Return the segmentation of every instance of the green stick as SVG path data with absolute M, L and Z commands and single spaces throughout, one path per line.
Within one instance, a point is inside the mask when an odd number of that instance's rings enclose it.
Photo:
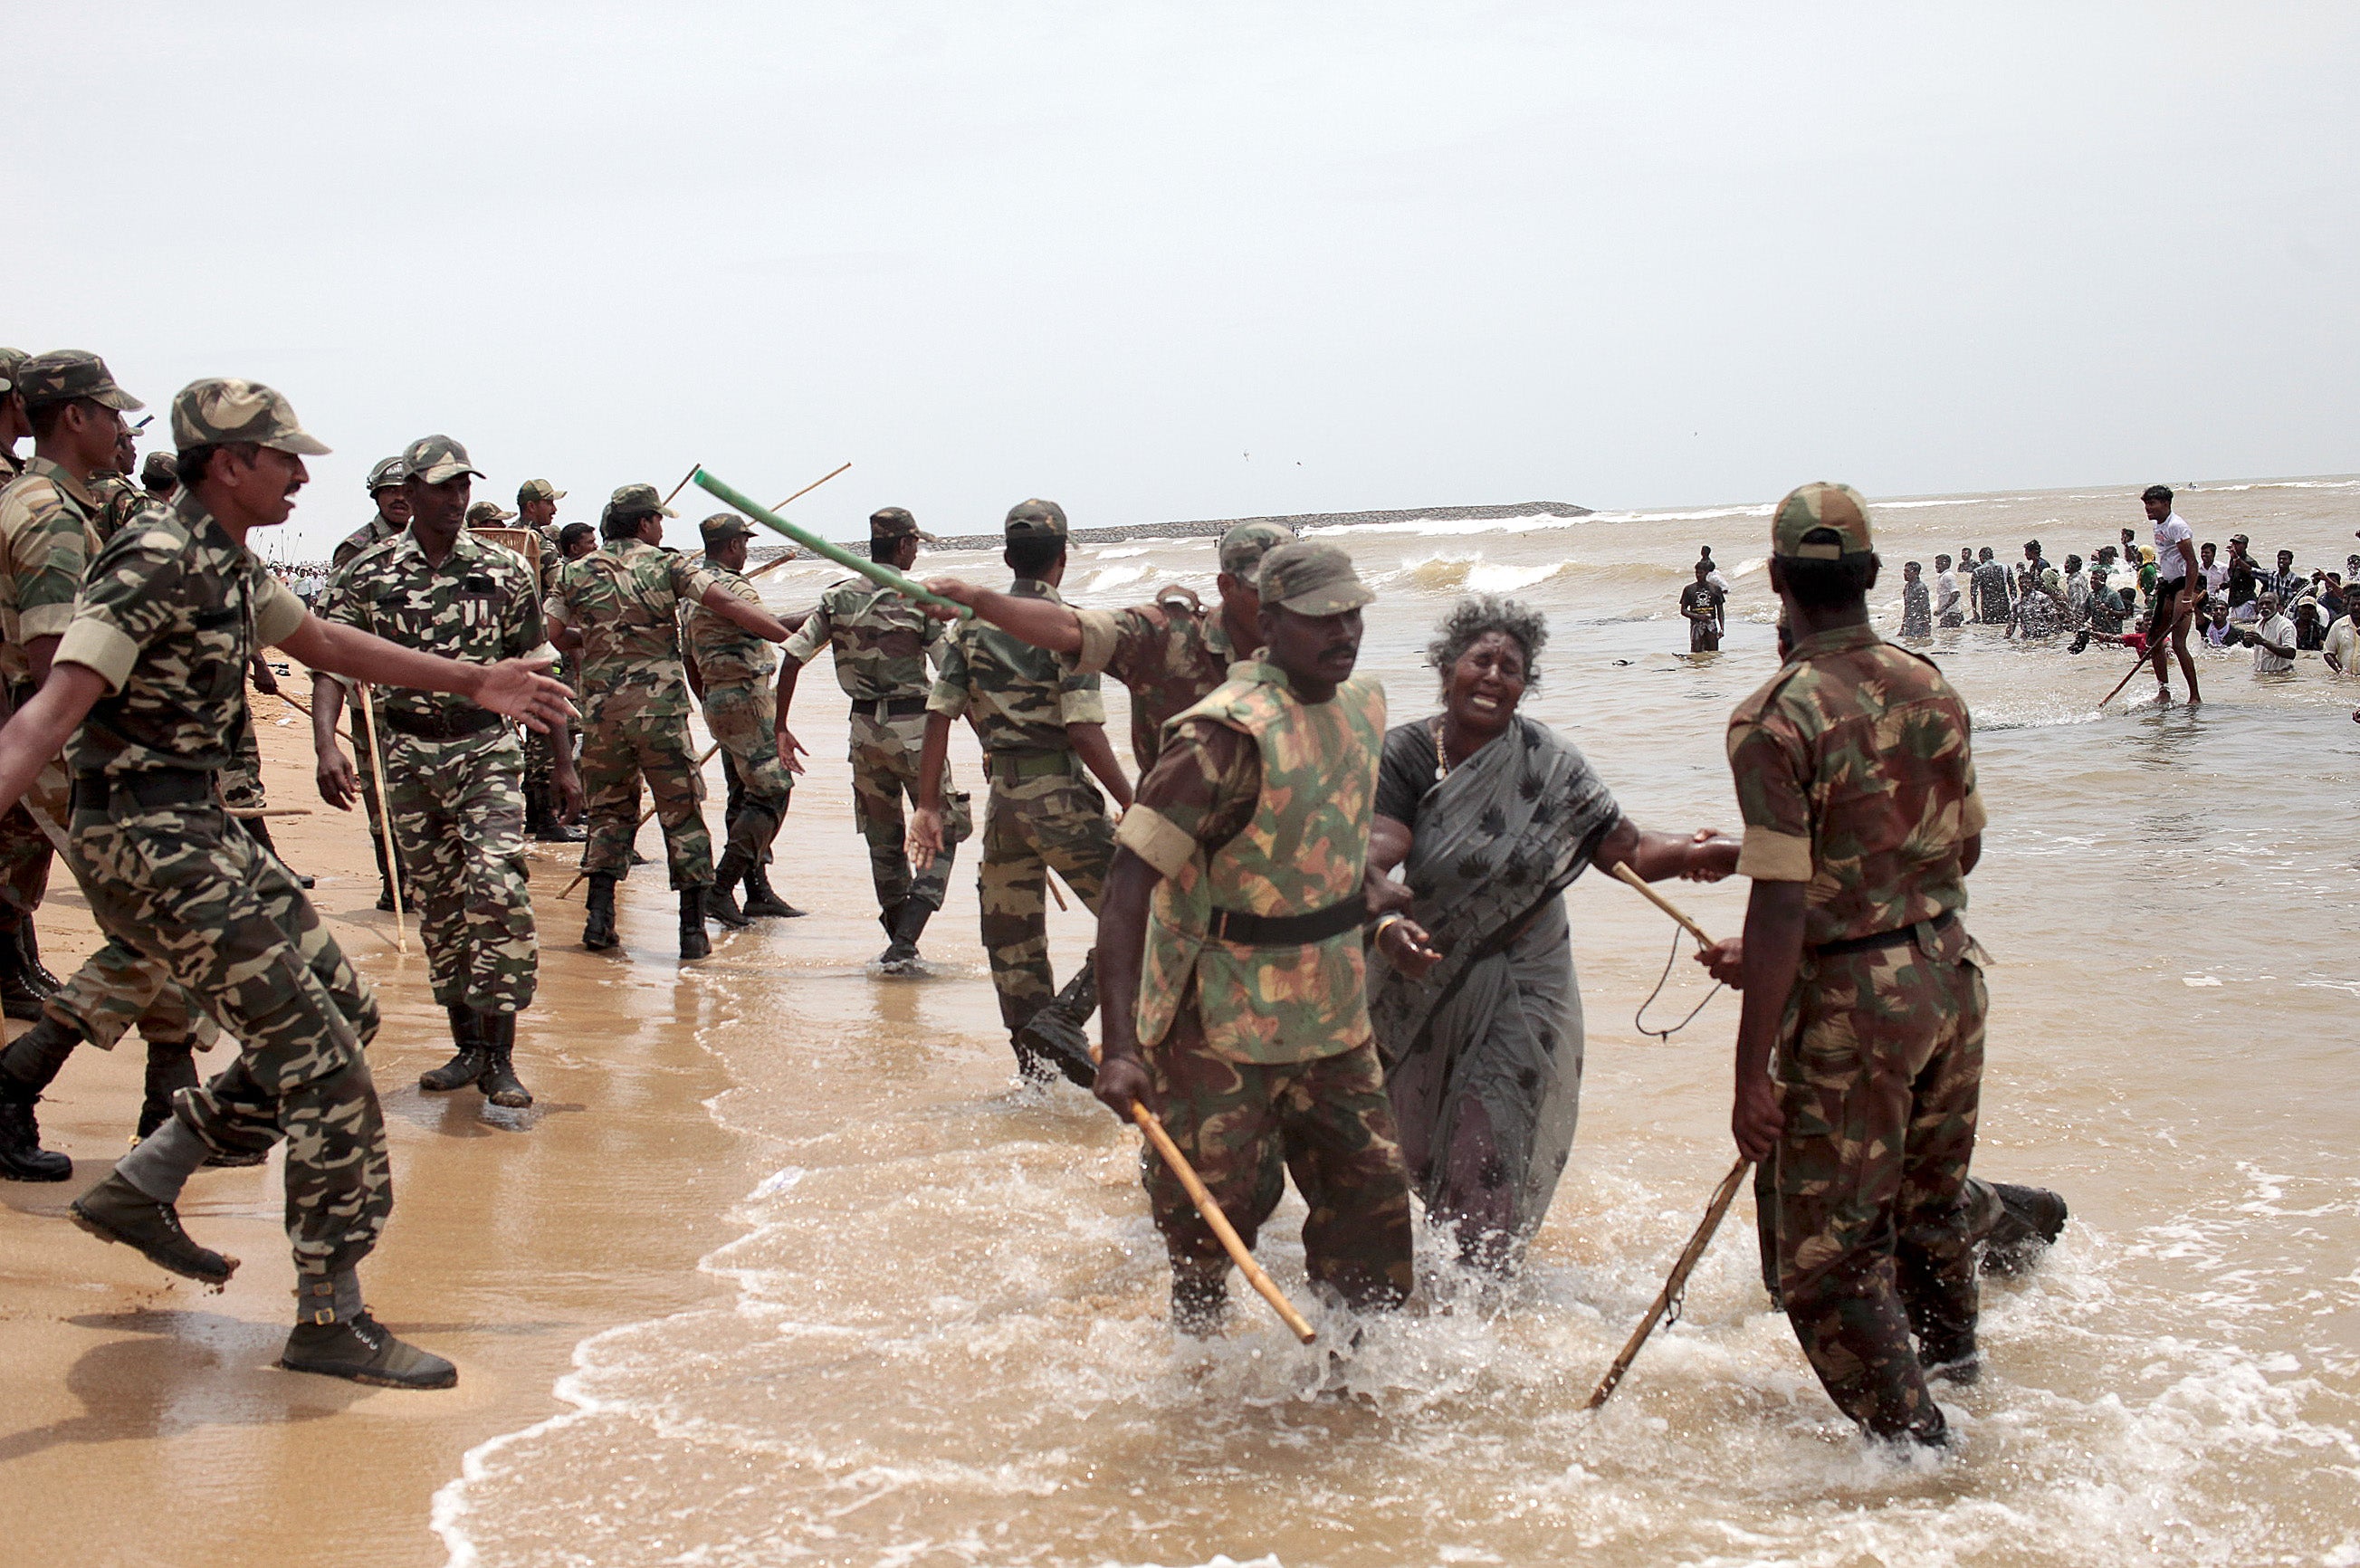
M 858 555 L 841 546 L 820 538 L 791 523 L 699 467 L 693 474 L 694 482 L 729 506 L 810 550 L 912 599 L 955 609 L 963 620 L 973 614 L 965 607 L 927 590 L 895 568 Z

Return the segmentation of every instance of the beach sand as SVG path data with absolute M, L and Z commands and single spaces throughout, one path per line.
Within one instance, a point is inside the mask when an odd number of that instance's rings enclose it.
M 254 698 L 272 806 L 316 807 L 312 815 L 271 819 L 288 861 L 319 879 L 314 902 L 337 939 L 376 986 L 386 1021 L 369 1057 L 388 1120 L 398 1202 L 384 1243 L 362 1270 L 372 1308 L 388 1325 L 459 1363 L 458 1388 L 431 1393 L 374 1389 L 274 1368 L 292 1313 L 279 1157 L 261 1168 L 200 1172 L 180 1206 L 192 1234 L 245 1260 L 225 1291 L 213 1295 L 70 1225 L 67 1203 L 108 1171 L 137 1120 L 144 1055 L 135 1035 L 113 1053 L 79 1049 L 40 1108 L 46 1145 L 74 1157 L 74 1179 L 55 1185 L 0 1184 L 0 1493 L 8 1498 L 10 1561 L 67 1564 L 427 1563 L 445 1558 L 428 1525 L 429 1500 L 472 1446 L 561 1409 L 552 1391 L 577 1343 L 604 1327 L 663 1315 L 727 1292 L 696 1261 L 736 1234 L 727 1211 L 756 1179 L 748 1142 L 718 1126 L 704 1103 L 728 1086 L 718 1062 L 695 1042 L 700 995 L 676 979 L 672 909 L 660 864 L 639 869 L 622 896 L 628 964 L 579 948 L 579 900 L 552 902 L 572 875 L 572 847 L 538 847 L 532 878 L 545 927 L 539 1000 L 519 1030 L 519 1062 L 539 1103 L 498 1126 L 475 1091 L 428 1096 L 414 1080 L 451 1049 L 412 925 L 407 958 L 394 952 L 391 917 L 374 910 L 377 883 L 362 817 L 329 811 L 312 788 L 308 725 L 280 701 Z M 39 919 L 45 963 L 61 977 L 98 944 L 82 900 L 60 866 Z M 208 1074 L 227 1062 L 224 1045 L 199 1061 Z

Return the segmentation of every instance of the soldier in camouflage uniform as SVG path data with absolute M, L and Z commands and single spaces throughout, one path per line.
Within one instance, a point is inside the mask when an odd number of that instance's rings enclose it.
M 402 460 L 397 455 L 380 460 L 366 476 L 366 488 L 377 510 L 368 522 L 342 540 L 332 553 L 332 577 L 364 551 L 401 534 L 408 528 L 410 514 Z M 388 913 L 396 909 L 393 878 L 400 867 L 388 864 L 383 816 L 366 726 L 355 722 L 351 730 L 355 768 L 368 823 L 370 840 L 381 880 L 377 908 Z M 316 670 L 313 674 L 313 737 L 316 754 L 324 757 L 337 751 L 333 724 L 323 729 L 318 716 L 327 707 L 325 688 L 334 678 Z M 323 792 L 331 786 L 324 776 L 318 781 Z M 341 702 L 345 693 L 340 685 L 336 696 Z M 403 874 L 404 891 L 409 892 L 409 878 Z
M 579 843 L 585 838 L 585 831 L 567 823 L 555 782 L 554 756 L 550 737 L 530 731 L 525 737 L 526 833 L 537 841 Z M 517 491 L 517 516 L 541 537 L 540 587 L 544 598 L 552 587 L 564 557 L 555 522 L 556 502 L 566 495 L 547 479 L 526 480 Z M 573 684 L 569 663 L 562 659 L 552 674 Z
M 1276 1207 L 1291 1168 L 1310 1212 L 1302 1234 L 1311 1279 L 1357 1310 L 1397 1306 L 1413 1286 L 1410 1190 L 1366 1005 L 1362 929 L 1369 905 L 1362 887 L 1385 722 L 1384 695 L 1375 682 L 1354 679 L 1363 606 L 1373 600 L 1342 551 L 1322 543 L 1272 549 L 1262 564 L 1256 641 L 1262 653 L 1167 727 L 1158 762 L 1124 819 L 1102 916 L 1100 959 L 1109 1003 L 1097 1095 L 1128 1123 L 1134 1100 L 1155 1111 L 1248 1245 Z M 1215 1332 L 1226 1310 L 1229 1258 L 1171 1172 L 1149 1151 L 1142 1168 L 1172 1266 L 1174 1325 L 1193 1334 Z M 1393 962 L 1421 974 L 1435 959 L 1415 923 L 1388 914 L 1376 933 Z
M 909 835 L 913 862 L 922 873 L 945 845 L 942 802 L 951 722 L 966 716 L 982 745 L 990 786 L 978 883 L 982 934 L 1003 1019 L 1022 1072 L 1036 1080 L 1056 1070 L 1087 1084 L 1092 1071 L 1087 1054 L 1051 1053 L 1056 1042 L 1027 1035 L 1026 1026 L 1055 994 L 1046 937 L 1044 882 L 1051 869 L 1095 913 L 1114 850 L 1112 820 L 1083 770 L 1095 773 L 1123 809 L 1131 804 L 1130 786 L 1106 740 L 1098 675 L 1076 673 L 1052 655 L 982 620 L 954 625 L 929 701 L 915 812 Z M 1011 595 L 1054 601 L 1066 565 L 1067 521 L 1056 503 L 1033 499 L 1012 507 L 1006 520 L 1004 559 L 1015 576 Z
M 0 346 L 0 485 L 5 484 L 22 471 L 24 464 L 16 452 L 16 442 L 31 435 L 30 426 L 14 386 L 14 371 L 28 356 L 25 350 Z
M 145 501 L 145 493 L 129 477 L 137 466 L 136 439 L 126 425 L 118 436 L 115 453 L 109 465 L 91 474 L 87 488 L 94 503 L 93 532 L 96 543 L 102 546 Z
M 158 451 L 149 454 L 142 462 L 139 470 L 139 479 L 147 499 L 158 506 L 169 506 L 180 488 L 175 459 L 172 454 Z
M 646 777 L 664 832 L 671 883 L 679 894 L 681 957 L 691 960 L 709 954 L 705 900 L 713 877 L 710 842 L 699 806 L 705 791 L 686 728 L 690 697 L 681 660 L 679 617 L 683 605 L 696 604 L 771 642 L 783 642 L 792 633 L 779 620 L 729 591 L 701 567 L 661 545 L 663 518 L 675 516 L 649 484 L 617 488 L 601 516 L 606 548 L 565 565 L 550 597 L 548 611 L 558 647 L 577 652 L 588 704 L 580 771 L 590 824 L 582 866 L 589 883 L 584 946 L 601 951 L 619 945 L 614 919 L 616 884 L 628 875 L 639 812 L 640 779 Z
M 206 1084 L 180 1091 L 170 1118 L 71 1207 L 77 1224 L 185 1276 L 218 1284 L 235 1266 L 183 1233 L 174 1206 L 187 1179 L 211 1153 L 259 1153 L 286 1139 L 286 1212 L 300 1308 L 280 1365 L 371 1383 L 437 1388 L 456 1381 L 452 1365 L 395 1340 L 365 1310 L 355 1266 L 374 1246 L 392 1201 L 381 1113 L 362 1051 L 379 1022 L 375 1002 L 290 879 L 220 811 L 214 776 L 230 754 L 245 670 L 257 646 L 278 644 L 310 666 L 374 682 L 464 692 L 492 709 L 543 722 L 564 716 L 563 688 L 522 662 L 479 667 L 431 657 L 313 620 L 246 544 L 250 529 L 283 522 L 306 476 L 301 455 L 324 451 L 271 389 L 243 380 L 200 380 L 175 398 L 171 422 L 188 489 L 171 510 L 144 510 L 98 555 L 56 652 L 52 676 L 0 733 L 0 807 L 16 802 L 59 744 L 71 735 L 74 803 L 69 854 L 107 937 L 169 971 L 227 1025 L 241 1045 L 237 1060 Z
M 1960 921 L 1985 819 L 1971 757 L 1968 709 L 1929 661 L 1881 640 L 1869 625 L 1865 598 L 1878 573 L 1865 503 L 1850 487 L 1813 483 L 1785 497 L 1774 515 L 1771 577 L 1797 637 L 1778 674 L 1732 712 L 1727 747 L 1746 836 L 1737 870 L 1754 880 L 1747 920 L 1733 1130 L 1742 1154 L 1768 1164 L 1780 1298 L 1804 1351 L 1836 1405 L 1872 1436 L 1939 1446 L 1948 1436 L 1928 1375 L 1971 1382 L 1978 1370 L 1975 1240 L 1990 1221 L 1976 1215 L 1969 1189 L 1984 1042 L 1984 955 Z
M 96 499 L 87 483 L 100 462 L 119 461 L 120 411 L 141 406 L 115 385 L 101 359 L 76 350 L 33 356 L 15 375 L 31 411 L 38 445 L 26 471 L 0 493 L 0 629 L 15 705 L 21 707 L 48 671 L 95 546 Z M 138 1128 L 142 1136 L 161 1121 L 170 1091 L 196 1081 L 191 1053 L 217 1032 L 159 965 L 109 941 L 66 982 L 31 983 L 38 959 L 28 959 L 32 907 L 26 905 L 0 949 L 0 992 L 11 1014 L 34 1023 L 0 1055 L 0 1177 L 23 1180 L 65 1180 L 72 1171 L 67 1156 L 40 1149 L 32 1106 L 83 1039 L 108 1048 L 135 1022 L 148 1046 L 148 1092 Z M 37 843 L 40 883 L 69 813 L 61 759 L 43 771 L 32 795 L 7 816 Z
M 1131 690 L 1133 761 L 1142 776 L 1155 764 L 1164 726 L 1227 680 L 1230 664 L 1250 656 L 1256 645 L 1260 601 L 1254 584 L 1263 554 L 1295 537 L 1283 524 L 1251 520 L 1227 530 L 1218 543 L 1218 613 L 1206 611 L 1190 590 L 1174 584 L 1160 591 L 1156 602 L 1114 611 L 1076 609 L 1046 600 L 1018 598 L 949 578 L 931 579 L 925 586 L 1035 646 L 1072 657 L 1080 673 L 1110 673 Z
M 771 679 L 778 655 L 767 643 L 696 605 L 683 612 L 682 632 L 688 680 L 704 708 L 707 728 L 720 748 L 730 785 L 726 848 L 716 868 L 711 910 L 725 924 L 745 925 L 748 917 L 794 917 L 805 913 L 783 901 L 767 881 L 765 864 L 790 803 L 793 774 L 802 765 L 777 747 L 778 705 Z M 734 513 L 719 513 L 700 523 L 707 573 L 737 598 L 759 606 L 760 597 L 743 574 L 751 527 Z M 748 894 L 741 913 L 732 891 L 742 879 Z
M 535 995 L 538 952 L 523 839 L 522 749 L 514 726 L 494 713 L 451 696 L 397 690 L 387 693 L 377 712 L 395 839 L 419 894 L 417 908 L 435 1000 L 446 1009 L 455 1049 L 451 1061 L 421 1076 L 422 1089 L 446 1092 L 473 1084 L 495 1105 L 522 1109 L 533 1099 L 512 1068 L 517 1018 Z M 322 620 L 357 627 L 395 643 L 475 664 L 547 656 L 543 615 L 536 576 L 518 554 L 460 527 L 475 470 L 464 445 L 437 434 L 411 443 L 402 455 L 411 521 L 406 532 L 361 553 L 341 572 L 316 611 Z M 337 751 L 318 759 L 323 795 L 339 809 L 351 809 L 355 784 L 351 765 Z M 556 786 L 573 802 L 580 795 L 563 723 L 551 729 L 563 759 Z M 323 693 L 331 733 L 339 696 Z
M 972 831 L 968 795 L 952 787 L 945 765 L 943 850 L 923 871 L 913 874 L 906 849 L 902 798 L 916 804 L 931 682 L 928 662 L 941 663 L 948 630 L 903 597 L 857 575 L 830 586 L 783 652 L 778 700 L 780 754 L 803 751 L 786 724 L 800 671 L 823 647 L 832 647 L 836 679 L 852 702 L 849 745 L 856 821 L 868 847 L 880 920 L 890 941 L 877 961 L 885 973 L 907 973 L 917 965 L 919 938 L 944 898 L 956 848 Z M 869 519 L 871 559 L 906 572 L 913 565 L 920 544 L 918 526 L 907 510 L 887 506 Z

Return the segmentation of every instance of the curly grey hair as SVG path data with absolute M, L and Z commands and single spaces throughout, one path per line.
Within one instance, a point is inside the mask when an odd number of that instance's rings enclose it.
M 1477 594 L 1460 599 L 1437 624 L 1437 634 L 1426 649 L 1427 659 L 1447 685 L 1448 670 L 1483 636 L 1493 631 L 1504 634 L 1518 645 L 1524 655 L 1527 687 L 1536 687 L 1541 678 L 1537 660 L 1549 637 L 1545 615 L 1524 601 L 1492 594 Z

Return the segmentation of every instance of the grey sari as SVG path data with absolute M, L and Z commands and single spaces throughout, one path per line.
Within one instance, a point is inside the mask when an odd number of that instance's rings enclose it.
M 1409 1172 L 1431 1215 L 1459 1223 L 1461 1252 L 1471 1260 L 1504 1266 L 1542 1223 L 1575 1135 L 1583 1052 L 1583 1020 L 1562 892 L 1587 866 L 1599 842 L 1622 818 L 1612 795 L 1575 747 L 1544 726 L 1518 715 L 1508 729 L 1448 774 L 1419 804 L 1403 876 L 1416 897 L 1414 915 L 1446 957 L 1424 980 L 1412 980 L 1374 957 L 1370 969 L 1370 1008 Z

